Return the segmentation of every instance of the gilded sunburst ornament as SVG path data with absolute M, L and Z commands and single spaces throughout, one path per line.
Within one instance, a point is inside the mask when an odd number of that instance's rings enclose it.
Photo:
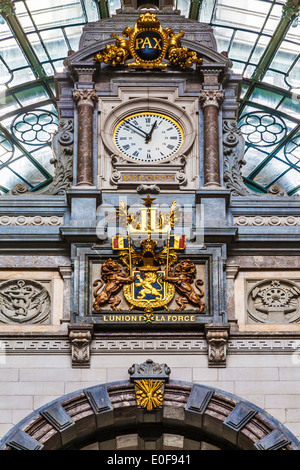
M 154 381 L 151 379 L 145 379 L 135 382 L 138 389 L 136 392 L 137 405 L 147 409 L 148 411 L 152 411 L 153 409 L 158 407 L 162 405 L 163 401 L 163 392 L 161 389 L 165 381 Z

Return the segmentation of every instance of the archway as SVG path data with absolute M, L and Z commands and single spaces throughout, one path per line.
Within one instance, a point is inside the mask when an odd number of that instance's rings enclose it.
M 236 396 L 220 390 L 201 385 L 175 381 L 170 381 L 165 387 L 163 405 L 152 412 L 137 407 L 134 384 L 126 381 L 103 384 L 80 390 L 53 401 L 30 414 L 4 436 L 0 444 L 0 450 L 77 450 L 86 449 L 109 450 L 135 450 L 139 449 L 160 450 L 168 449 L 181 450 L 221 449 L 227 450 L 300 450 L 300 443 L 292 433 L 274 418 L 258 407 Z

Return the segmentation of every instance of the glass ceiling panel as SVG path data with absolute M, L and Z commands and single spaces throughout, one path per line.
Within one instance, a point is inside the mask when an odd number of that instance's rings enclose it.
M 219 51 L 227 51 L 233 63 L 233 71 L 243 75 L 240 114 L 240 125 L 246 141 L 245 164 L 242 170 L 248 184 L 253 180 L 264 193 L 273 181 L 283 185 L 290 193 L 299 192 L 300 179 L 299 174 L 300 158 L 299 154 L 300 134 L 299 122 L 300 60 L 300 21 L 294 20 L 272 55 L 259 80 L 254 79 L 257 67 L 272 43 L 275 30 L 281 20 L 282 10 L 285 0 L 200 0 L 199 21 L 211 24 L 214 30 Z M 63 61 L 70 49 L 77 51 L 83 25 L 88 21 L 97 21 L 99 17 L 99 6 L 97 0 L 43 0 L 15 0 L 16 14 L 29 43 L 46 75 L 38 76 L 24 50 L 17 40 L 6 21 L 0 15 L 0 115 L 3 119 L 0 123 L 0 193 L 9 190 L 17 182 L 27 181 L 32 190 L 42 181 L 50 181 L 54 168 L 49 162 L 52 156 L 46 122 L 42 125 L 47 131 L 38 129 L 39 122 L 33 123 L 34 118 L 28 123 L 22 121 L 28 111 L 38 114 L 44 110 L 57 119 L 54 94 L 53 73 L 63 70 Z M 177 9 L 181 9 L 181 14 L 189 16 L 190 0 L 175 0 Z M 120 0 L 108 0 L 110 15 L 122 6 Z M 246 114 L 253 120 L 245 126 Z M 25 133 L 26 125 L 33 128 Z M 57 124 L 52 123 L 51 133 Z M 13 123 L 20 123 L 15 130 Z M 252 123 L 257 124 L 253 133 Z

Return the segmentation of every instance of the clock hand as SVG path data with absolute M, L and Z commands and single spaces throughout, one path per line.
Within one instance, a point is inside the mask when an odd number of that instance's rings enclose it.
M 156 120 L 152 127 L 150 133 L 146 135 L 145 141 L 147 144 L 150 139 L 151 141 L 152 135 L 152 134 L 154 130 L 157 126 L 156 127 L 157 122 Z
M 124 121 L 126 125 L 129 125 L 133 127 L 139 131 L 140 132 L 146 135 L 147 137 L 147 133 L 145 132 L 141 129 L 137 127 L 129 122 L 125 120 Z

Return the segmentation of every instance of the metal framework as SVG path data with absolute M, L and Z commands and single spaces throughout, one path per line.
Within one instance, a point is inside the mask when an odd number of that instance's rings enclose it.
M 266 192 L 276 182 L 290 195 L 300 194 L 300 126 L 299 122 L 300 106 L 300 82 L 299 78 L 300 56 L 299 34 L 300 30 L 299 19 L 300 0 L 254 0 L 249 11 L 249 2 L 233 0 L 176 0 L 176 7 L 191 19 L 210 23 L 214 29 L 220 52 L 226 50 L 233 63 L 233 70 L 243 75 L 243 82 L 239 116 L 239 126 L 245 137 L 246 147 L 243 175 L 246 183 L 255 191 Z M 53 168 L 51 164 L 51 135 L 57 123 L 53 118 L 57 114 L 53 78 L 54 73 L 62 70 L 64 59 L 70 50 L 77 50 L 82 27 L 87 22 L 109 17 L 121 6 L 118 0 L 67 0 L 63 3 L 55 0 L 48 5 L 46 0 L 41 8 L 37 0 L 0 0 L 0 193 L 7 193 L 16 183 L 26 183 L 32 192 L 52 182 Z

